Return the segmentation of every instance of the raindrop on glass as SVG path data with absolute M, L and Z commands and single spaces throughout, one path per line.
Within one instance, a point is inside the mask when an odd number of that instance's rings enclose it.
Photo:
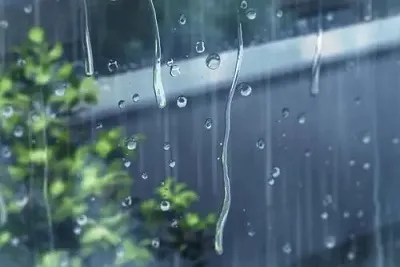
M 213 53 L 209 55 L 208 56 L 206 59 L 206 65 L 209 69 L 214 70 L 215 70 L 220 66 L 221 60 L 219 54 L 215 53 Z
M 100 129 L 103 128 L 103 124 L 99 122 L 99 123 L 96 124 L 96 129 Z
M 304 113 L 303 113 L 299 115 L 297 119 L 299 124 L 305 124 L 306 120 L 306 117 Z
M 88 220 L 86 215 L 80 215 L 77 219 L 77 221 L 78 225 L 82 226 L 86 224 Z
M 371 164 L 369 162 L 365 162 L 362 167 L 364 170 L 369 170 L 371 168 Z
M 180 67 L 177 65 L 172 65 L 170 68 L 170 74 L 172 77 L 176 77 L 180 75 Z
M 187 103 L 187 98 L 183 96 L 179 96 L 177 99 L 177 106 L 180 108 L 182 108 L 186 107 Z
M 179 24 L 182 25 L 186 24 L 186 20 L 187 22 L 186 17 L 184 14 L 181 14 L 179 20 Z
M 113 73 L 114 72 L 118 70 L 118 64 L 116 60 L 109 60 L 107 67 L 108 67 L 109 72 Z
M 64 96 L 66 90 L 66 86 L 65 85 L 61 85 L 57 87 L 54 92 L 56 95 L 61 97 Z
M 8 105 L 4 107 L 3 112 L 4 113 L 2 113 L 5 118 L 9 118 L 13 115 L 14 111 L 13 107 L 9 105 Z
M 173 219 L 171 223 L 171 227 L 176 228 L 177 228 L 179 223 L 178 220 L 174 219 Z
M 124 165 L 127 169 L 128 168 L 131 166 L 131 161 L 127 160 L 128 161 L 124 161 Z
M 27 14 L 30 14 L 32 12 L 33 8 L 31 4 L 30 4 L 28 6 L 27 4 L 24 8 L 24 12 Z
M 141 174 L 141 178 L 145 180 L 148 179 L 148 174 L 145 172 L 144 172 Z
M 22 137 L 24 132 L 24 128 L 21 126 L 17 125 L 14 130 L 14 136 L 18 138 Z
M 284 118 L 288 118 L 290 114 L 290 110 L 287 108 L 283 108 L 282 111 L 282 117 Z
M 392 139 L 392 143 L 396 145 L 400 143 L 400 139 L 395 137 L 395 138 Z
M 5 29 L 7 29 L 9 25 L 8 21 L 4 20 L 0 20 L 0 28 Z
M 333 203 L 333 199 L 332 195 L 328 194 L 328 196 L 327 194 L 323 200 L 323 204 L 325 207 Z
M 129 140 L 128 140 L 127 144 L 127 148 L 130 150 L 135 150 L 137 146 L 137 143 L 135 139 L 131 139 Z
M 124 109 L 126 106 L 126 102 L 124 100 L 120 100 L 118 103 L 118 107 L 121 109 Z
M 247 9 L 248 5 L 247 1 L 246 0 L 242 0 L 240 4 L 240 8 L 243 9 Z
M 128 207 L 132 205 L 132 198 L 133 197 L 129 196 L 127 197 L 123 200 L 122 205 L 124 207 Z
M 11 242 L 12 246 L 16 247 L 17 246 L 19 245 L 20 241 L 21 240 L 17 237 L 15 237 L 11 239 Z
M 335 247 L 336 245 L 336 237 L 332 236 L 327 236 L 326 238 L 325 236 L 324 243 L 326 247 L 326 248 L 331 249 Z
M 348 211 L 344 211 L 343 214 L 344 219 L 345 218 L 349 218 L 350 217 L 350 213 Z
M 136 103 L 140 101 L 140 95 L 137 93 L 136 93 L 132 95 L 132 100 L 135 104 Z
M 279 177 L 281 172 L 279 167 L 274 167 L 272 170 L 272 175 L 271 173 L 272 178 L 276 178 Z
M 152 240 L 152 246 L 155 248 L 159 248 L 160 244 L 160 240 L 157 238 L 156 238 Z
M 276 15 L 278 18 L 282 18 L 283 14 L 283 11 L 282 10 L 278 10 L 276 13 Z
M 162 201 L 161 201 L 160 205 L 160 209 L 163 211 L 168 211 L 170 209 L 170 205 L 169 201 L 164 200 Z
M 209 130 L 212 128 L 212 120 L 213 119 L 209 118 L 207 120 L 206 118 L 205 124 L 204 124 L 206 129 Z
M 248 235 L 251 237 L 255 236 L 256 232 L 254 230 L 250 230 L 249 232 L 248 230 Z
M 121 247 L 118 247 L 116 250 L 116 254 L 117 258 L 123 258 L 123 257 L 125 253 L 124 254 L 124 249 L 121 245 Z
M 83 230 L 79 227 L 75 227 L 73 231 L 75 235 L 80 235 L 82 231 Z
M 253 20 L 256 19 L 257 14 L 255 9 L 253 8 L 249 8 L 246 12 L 246 16 L 249 20 Z
M 321 219 L 326 220 L 327 220 L 329 216 L 327 212 L 323 212 L 321 215 Z
M 349 162 L 349 166 L 355 166 L 356 163 L 355 160 L 350 160 Z
M 349 251 L 347 255 L 347 259 L 350 261 L 353 261 L 355 259 L 356 255 L 353 251 Z
M 371 141 L 371 137 L 370 133 L 365 133 L 362 138 L 362 142 L 365 144 L 369 144 Z
M 259 139 L 256 144 L 256 147 L 261 150 L 263 150 L 265 148 L 265 144 L 264 140 L 260 139 Z
M 283 245 L 282 249 L 285 254 L 290 254 L 292 252 L 292 248 L 290 243 L 287 243 Z
M 172 159 L 169 163 L 169 167 L 174 168 L 176 166 L 176 162 L 173 160 Z
M 167 142 L 165 144 L 164 142 L 163 148 L 166 152 L 167 151 L 170 149 L 171 145 Z
M 238 88 L 242 96 L 249 96 L 252 92 L 252 88 L 249 84 L 245 83 L 240 83 L 238 86 Z
M 197 53 L 199 53 L 199 54 L 204 52 L 205 50 L 205 45 L 204 41 L 198 41 L 196 44 L 195 48 Z
M 169 68 L 170 67 L 174 64 L 174 60 L 172 58 L 168 60 L 166 64 Z
M 12 153 L 11 154 L 11 150 L 7 147 L 3 147 L 2 150 L 2 154 L 3 158 L 10 158 Z
M 275 180 L 273 179 L 269 179 L 268 182 L 269 185 L 272 186 L 275 184 Z

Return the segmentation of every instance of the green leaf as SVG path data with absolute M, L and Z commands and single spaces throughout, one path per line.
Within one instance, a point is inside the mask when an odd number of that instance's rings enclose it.
M 48 55 L 48 56 L 51 61 L 55 61 L 61 58 L 61 57 L 63 53 L 63 48 L 61 44 L 59 42 L 55 44 L 55 45 L 50 51 Z
M 28 170 L 25 168 L 20 166 L 10 165 L 6 167 L 8 168 L 8 173 L 9 173 L 13 180 L 18 181 L 24 178 L 28 175 Z
M 106 140 L 102 139 L 104 140 L 99 140 L 95 145 L 95 150 L 100 156 L 104 158 L 108 156 L 110 152 L 114 151 L 113 150 L 113 147 L 111 143 Z
M 186 224 L 190 227 L 193 227 L 200 223 L 200 218 L 198 214 L 194 213 L 187 213 L 185 216 L 185 220 Z
M 63 80 L 68 78 L 72 73 L 73 68 L 72 64 L 68 63 L 67 63 L 63 65 L 62 65 L 58 71 L 57 76 L 58 79 Z
M 66 185 L 62 180 L 58 179 L 51 184 L 50 189 L 50 193 L 52 197 L 57 197 L 61 195 L 65 190 L 66 189 Z
M 2 77 L 0 80 L 0 93 L 2 94 L 7 91 L 11 89 L 13 83 L 11 79 L 7 77 Z
M 11 236 L 10 232 L 6 231 L 4 231 L 0 233 L 0 247 L 2 247 L 6 244 L 8 243 L 11 238 Z
M 30 29 L 28 35 L 29 40 L 33 42 L 33 43 L 40 44 L 44 42 L 44 37 L 45 35 L 43 29 L 39 27 L 34 27 Z
M 102 241 L 104 241 L 108 243 L 113 245 L 117 245 L 121 241 L 119 236 L 113 233 L 109 230 L 103 226 L 97 225 L 86 230 L 81 239 L 81 242 L 84 244 L 96 243 Z

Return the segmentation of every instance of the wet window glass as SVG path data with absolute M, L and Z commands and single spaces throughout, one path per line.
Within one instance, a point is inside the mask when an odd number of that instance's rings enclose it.
M 400 140 L 399 76 L 400 70 L 400 2 L 396 0 L 190 0 L 0 0 L 0 262 L 7 267 L 103 267 L 158 266 L 228 267 L 357 266 L 393 267 L 398 265 L 400 240 L 398 223 Z

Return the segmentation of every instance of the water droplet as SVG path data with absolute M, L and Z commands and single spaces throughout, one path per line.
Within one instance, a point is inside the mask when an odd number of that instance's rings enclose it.
M 8 21 L 4 20 L 0 20 L 0 28 L 5 29 L 7 29 L 9 25 Z
M 179 223 L 177 219 L 173 219 L 171 223 L 171 227 L 176 228 L 177 228 Z
M 281 172 L 279 167 L 274 167 L 272 170 L 272 175 L 271 173 L 272 178 L 276 178 L 279 177 Z
M 169 68 L 170 67 L 174 64 L 174 60 L 172 58 L 168 60 L 166 64 Z
M 140 101 L 140 95 L 137 93 L 136 93 L 132 95 L 132 100 L 135 104 L 136 103 Z
M 128 161 L 124 161 L 124 165 L 127 169 L 128 168 L 131 166 L 131 161 L 127 160 Z
M 249 232 L 248 230 L 248 235 L 251 237 L 255 236 L 256 232 L 254 230 L 250 230 Z
M 355 259 L 356 255 L 353 251 L 349 251 L 347 255 L 347 259 L 350 261 L 353 261 Z
M 170 205 L 169 201 L 164 200 L 162 201 L 161 201 L 160 205 L 160 209 L 163 211 L 168 211 L 170 209 Z
M 172 65 L 170 68 L 170 74 L 172 77 L 176 77 L 180 75 L 180 67 L 177 65 Z
M 21 240 L 17 237 L 13 237 L 11 240 L 12 247 L 13 245 L 15 247 L 19 245 L 20 241 Z
M 176 166 L 176 162 L 174 160 L 170 160 L 169 165 L 169 167 L 174 168 Z
M 165 144 L 164 142 L 163 148 L 166 152 L 167 151 L 170 149 L 171 145 L 167 142 Z
M 327 236 L 324 241 L 324 243 L 326 247 L 326 248 L 331 249 L 335 247 L 336 245 L 336 237 L 332 236 Z
M 246 16 L 249 20 L 253 20 L 256 19 L 257 14 L 255 9 L 253 8 L 249 8 L 246 12 Z
M 343 214 L 344 219 L 345 218 L 349 218 L 350 217 L 350 213 L 348 211 L 344 211 Z
M 330 22 L 333 21 L 334 17 L 334 14 L 330 12 L 326 14 L 325 19 Z
M 10 151 L 9 147 L 6 146 L 2 148 L 2 154 L 3 158 L 10 158 L 12 153 L 11 154 L 11 149 Z
M 78 225 L 82 226 L 86 224 L 88 220 L 87 216 L 85 215 L 80 215 L 77 219 L 77 221 Z
M 205 127 L 208 131 L 209 130 L 212 128 L 212 120 L 213 119 L 209 118 L 207 119 L 206 119 L 205 123 Z
M 350 160 L 349 162 L 349 166 L 355 166 L 356 163 L 355 160 Z
M 14 136 L 18 138 L 22 137 L 24 132 L 24 128 L 22 126 L 18 125 L 17 125 L 14 130 Z
M 362 138 L 362 142 L 365 144 L 369 144 L 371 141 L 371 137 L 370 132 L 369 134 L 368 132 L 364 134 Z
M 362 210 L 358 210 L 357 214 L 355 215 L 359 218 L 362 218 L 364 215 L 364 211 Z
M 366 162 L 364 163 L 362 168 L 365 170 L 369 170 L 371 168 L 371 164 L 368 162 Z
M 298 118 L 298 123 L 301 124 L 305 124 L 306 120 L 306 117 L 304 113 L 303 113 L 299 115 Z
M 215 70 L 220 66 L 221 60 L 219 54 L 215 53 L 213 53 L 209 55 L 208 56 L 206 59 L 206 65 L 209 69 L 214 70 Z
M 265 143 L 263 139 L 259 139 L 256 144 L 256 147 L 261 150 L 263 150 L 265 147 Z
M 12 106 L 8 105 L 4 107 L 3 112 L 4 113 L 2 113 L 5 118 L 9 118 L 14 114 L 14 110 Z
M 392 143 L 396 145 L 400 143 L 400 139 L 395 137 L 395 138 L 392 139 Z
M 100 122 L 99 121 L 96 125 L 96 129 L 100 129 L 103 128 L 103 124 Z
M 282 117 L 284 118 L 288 118 L 290 114 L 290 110 L 287 108 L 283 108 L 282 111 Z
M 247 9 L 248 5 L 247 1 L 246 0 L 242 0 L 240 4 L 240 8 L 243 9 Z
M 66 86 L 67 85 L 63 84 L 61 85 L 60 85 L 56 88 L 54 92 L 55 94 L 56 95 L 61 97 L 65 95 L 66 87 Z
M 126 107 L 126 103 L 125 100 L 121 100 L 118 102 L 118 106 L 120 109 L 124 109 Z
M 328 196 L 327 194 L 323 200 L 323 204 L 325 207 L 333 203 L 333 199 L 332 195 L 328 194 Z
M 204 41 L 198 41 L 196 44 L 195 48 L 197 53 L 199 53 L 199 54 L 204 52 L 205 50 L 205 45 Z
M 113 72 L 117 71 L 119 67 L 118 66 L 118 62 L 115 60 L 109 60 L 107 67 L 108 67 L 109 72 L 113 73 Z
M 144 172 L 141 174 L 141 178 L 145 180 L 148 179 L 148 174 L 145 172 Z
M 308 157 L 312 156 L 311 155 L 311 151 L 310 150 L 306 150 L 305 152 L 305 156 Z
M 275 184 L 275 180 L 273 179 L 269 179 L 268 182 L 269 185 L 272 186 Z
M 249 84 L 245 83 L 240 83 L 238 86 L 238 88 L 242 96 L 249 96 L 252 92 L 252 88 Z
M 123 258 L 125 254 L 125 251 L 123 246 L 121 246 L 117 248 L 116 251 L 116 257 L 119 258 Z
M 26 63 L 25 60 L 21 59 L 20 57 L 17 61 L 17 66 L 19 67 L 23 67 L 25 64 Z
M 324 213 L 321 213 L 320 217 L 321 215 L 321 219 L 325 220 L 328 219 L 329 215 L 327 212 L 322 212 Z
M 185 15 L 183 14 L 181 14 L 179 20 L 179 24 L 182 25 L 186 24 L 186 22 L 187 20 Z
M 276 15 L 278 18 L 282 18 L 283 14 L 283 11 L 282 10 L 278 10 L 276 13 Z
M 127 148 L 130 150 L 135 150 L 137 146 L 137 143 L 135 139 L 131 139 L 127 141 Z
M 80 235 L 82 231 L 83 230 L 79 227 L 75 227 L 73 231 L 75 235 Z
M 152 240 L 152 246 L 155 248 L 159 248 L 160 244 L 160 240 L 157 238 L 156 238 Z
M 284 253 L 289 254 L 292 252 L 292 248 L 290 243 L 287 243 L 283 245 L 282 249 Z
M 31 4 L 28 5 L 24 7 L 24 11 L 26 14 L 30 14 L 32 12 L 33 8 Z
M 177 106 L 180 108 L 182 108 L 186 107 L 187 103 L 187 98 L 183 96 L 179 96 L 177 99 Z
M 126 207 L 124 208 L 131 206 L 133 201 L 132 202 L 132 198 L 133 197 L 129 196 L 127 197 L 123 200 L 121 205 L 123 206 L 121 207 Z

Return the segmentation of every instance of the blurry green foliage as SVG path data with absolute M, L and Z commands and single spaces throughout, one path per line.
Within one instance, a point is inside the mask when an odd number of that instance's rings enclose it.
M 75 267 L 88 266 L 90 259 L 99 254 L 110 254 L 108 266 L 133 266 L 145 265 L 154 257 L 162 259 L 178 253 L 185 259 L 193 261 L 198 266 L 204 266 L 204 255 L 212 246 L 212 236 L 208 230 L 214 225 L 216 217 L 211 214 L 204 218 L 197 214 L 189 212 L 189 208 L 198 197 L 183 184 L 168 177 L 156 191 L 154 198 L 144 201 L 131 197 L 132 179 L 124 167 L 122 159 L 134 154 L 135 150 L 129 148 L 126 143 L 139 142 L 145 138 L 141 135 L 125 137 L 119 128 L 103 131 L 94 140 L 84 144 L 69 127 L 69 116 L 84 106 L 96 105 L 98 92 L 95 80 L 89 77 L 81 78 L 74 73 L 72 64 L 63 61 L 63 48 L 59 43 L 51 46 L 46 42 L 45 34 L 41 28 L 32 28 L 25 43 L 15 50 L 18 60 L 9 66 L 0 76 L 0 131 L 2 143 L 2 155 L 7 162 L 1 169 L 0 192 L 0 223 L 0 247 L 4 253 L 18 253 L 19 257 L 25 257 L 28 266 L 34 265 L 39 267 L 70 266 Z

